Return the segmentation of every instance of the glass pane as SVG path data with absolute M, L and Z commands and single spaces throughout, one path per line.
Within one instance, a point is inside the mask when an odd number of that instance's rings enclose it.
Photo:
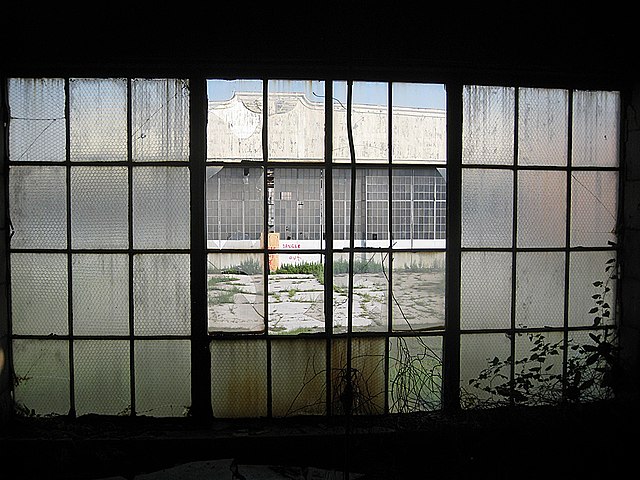
M 17 411 L 21 411 L 27 415 L 32 413 L 40 415 L 54 414 L 65 415 L 69 412 L 70 407 L 69 398 L 70 379 L 69 360 L 69 345 L 67 341 L 52 340 L 14 339 L 12 343 L 13 363 L 15 375 L 15 390 L 14 397 Z
M 516 258 L 516 327 L 558 327 L 563 325 L 564 300 L 565 284 L 564 280 L 565 274 L 565 254 L 561 252 L 519 252 Z
M 569 331 L 568 344 L 567 380 L 568 386 L 565 394 L 570 401 L 584 403 L 605 400 L 613 400 L 615 395 L 611 382 L 607 382 L 610 369 L 606 361 L 601 357 L 596 361 L 589 360 L 593 353 L 593 348 L 598 348 L 601 343 L 616 345 L 616 340 L 608 331 Z
M 383 413 L 385 401 L 385 338 L 351 338 L 351 383 L 353 391 L 352 413 L 358 415 L 374 415 Z M 332 402 L 332 412 L 339 415 L 345 413 L 344 393 L 347 382 L 349 371 L 347 363 L 347 340 L 337 339 L 332 343 L 331 358 Z
M 179 79 L 132 79 L 132 126 L 132 155 L 134 160 L 143 161 L 189 161 L 189 88 L 188 81 Z
M 392 112 L 393 139 L 392 158 L 393 163 L 446 163 L 446 93 L 444 85 L 421 84 L 411 83 L 392 83 L 392 90 L 393 107 Z
M 432 169 L 392 170 L 392 200 L 393 248 L 444 248 L 446 235 L 446 169 Z
M 376 253 L 358 252 L 353 254 L 353 290 L 352 327 L 354 331 L 388 331 L 389 263 L 388 253 L 384 252 Z M 333 273 L 333 324 L 334 332 L 338 333 L 347 331 L 349 316 L 348 302 L 349 298 L 349 254 L 345 253 L 334 254 Z
M 478 86 L 464 86 L 463 95 L 463 150 L 462 163 L 492 164 L 513 165 L 514 146 L 515 89 L 510 87 Z
M 261 240 L 264 229 L 264 202 L 263 193 L 264 185 L 263 170 L 259 168 L 207 167 L 206 193 L 207 203 L 207 230 L 208 248 L 262 248 Z
M 129 341 L 95 340 L 74 341 L 74 373 L 76 410 L 78 415 L 91 414 L 122 415 L 131 413 L 130 383 L 130 366 Z
M 185 416 L 191 403 L 191 361 L 190 342 L 182 340 L 135 341 L 135 376 L 136 398 L 136 414 L 158 417 L 178 417 Z
M 466 247 L 510 247 L 512 243 L 513 219 L 513 171 L 507 170 L 463 169 L 462 178 L 462 245 Z
M 573 91 L 573 109 L 572 166 L 597 166 L 616 167 L 619 163 L 620 105 L 620 92 L 588 91 Z
M 460 370 L 461 404 L 464 409 L 490 407 L 494 407 L 500 404 L 506 404 L 510 401 L 508 394 L 510 377 L 511 341 L 508 335 L 501 333 L 497 334 L 474 334 L 460 335 Z
M 133 172 L 133 236 L 134 248 L 188 248 L 190 244 L 190 188 L 189 169 L 185 167 L 134 167 Z
M 209 254 L 208 259 L 208 326 L 209 332 L 263 332 L 265 327 L 264 322 L 264 258 L 262 254 L 231 253 L 227 254 Z
M 269 160 L 276 161 L 324 161 L 324 125 L 325 121 L 324 104 L 324 82 L 307 80 L 303 81 L 281 80 L 270 80 L 268 84 L 268 110 Z
M 38 335 L 45 335 L 56 334 L 63 335 L 68 333 L 68 291 L 67 256 L 63 254 L 52 254 L 12 253 L 10 258 L 11 262 L 11 296 L 12 330 L 13 334 Z
M 191 332 L 190 264 L 190 257 L 186 254 L 148 254 L 146 255 L 136 255 L 132 258 L 134 262 L 133 283 L 135 334 L 140 335 L 168 334 L 187 335 Z
M 461 261 L 461 285 L 460 322 L 461 328 L 467 329 L 511 328 L 512 256 L 510 252 L 462 252 Z
M 270 230 L 279 235 L 280 243 L 276 248 L 287 249 L 318 249 L 323 247 L 324 225 L 324 171 L 319 169 L 288 169 L 278 168 L 272 170 L 272 181 L 268 193 L 270 199 L 269 206 L 269 218 L 273 220 L 273 226 Z
M 351 121 L 356 162 L 388 163 L 389 159 L 388 140 L 388 84 L 372 82 L 353 82 L 353 91 Z M 347 82 L 334 82 L 333 91 L 333 162 L 351 162 L 351 158 L 347 127 Z
M 72 256 L 73 310 L 74 334 L 81 335 L 125 335 L 129 333 L 129 257 L 124 254 L 76 254 Z
M 402 337 L 390 339 L 389 364 L 389 409 L 391 413 L 406 413 L 437 410 L 441 408 L 442 372 L 442 337 L 435 336 L 433 337 Z
M 273 416 L 280 417 L 307 414 L 316 414 L 321 415 L 326 412 L 326 340 L 299 339 L 294 341 L 284 340 L 274 341 L 272 345 L 273 405 Z
M 123 79 L 71 79 L 69 86 L 70 153 L 72 161 L 127 161 L 127 82 Z
M 8 79 L 8 100 L 11 114 L 9 125 L 9 157 L 11 161 L 57 161 L 61 162 L 66 160 L 66 126 L 65 103 L 65 84 L 63 79 Z
M 11 221 L 14 231 L 11 241 L 11 248 L 66 248 L 67 244 L 66 185 L 66 175 L 64 167 L 29 166 L 11 166 L 9 180 L 10 209 Z
M 128 173 L 126 167 L 71 167 L 71 204 L 72 248 L 126 248 L 128 244 Z
M 568 131 L 568 92 L 564 90 L 531 88 L 520 88 L 519 93 L 518 144 L 518 165 L 567 165 Z
M 571 246 L 609 246 L 611 242 L 616 243 L 617 239 L 618 193 L 618 172 L 612 171 L 572 171 L 571 178 Z
M 570 252 L 569 300 L 569 326 L 613 325 L 615 323 L 617 302 L 617 283 L 616 279 L 617 271 L 615 251 L 598 251 L 596 252 Z
M 294 334 L 323 332 L 325 324 L 324 319 L 324 257 L 319 254 L 279 254 L 277 269 L 269 272 L 269 332 L 273 334 Z
M 218 418 L 241 417 L 255 418 L 267 416 L 267 350 L 265 341 L 260 341 L 243 339 L 241 340 L 215 340 L 210 343 L 211 359 L 211 386 L 213 415 Z
M 514 377 L 516 388 L 516 403 L 531 405 L 560 404 L 562 400 L 563 380 L 562 374 L 563 370 L 563 353 L 564 341 L 562 332 L 535 332 L 517 334 L 515 345 L 516 351 L 515 355 L 516 361 Z
M 427 252 L 421 253 L 393 252 L 393 330 L 424 330 L 443 329 L 445 321 L 445 252 Z
M 262 135 L 263 119 L 263 91 L 262 80 L 207 80 L 208 102 L 207 145 L 207 160 L 241 161 L 245 160 L 262 161 L 263 157 Z
M 552 171 L 519 171 L 518 176 L 518 194 L 517 243 L 519 247 L 561 247 L 566 245 L 566 172 Z

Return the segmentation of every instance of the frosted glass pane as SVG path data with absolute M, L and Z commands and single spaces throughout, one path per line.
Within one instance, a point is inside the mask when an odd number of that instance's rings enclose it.
M 158 417 L 181 417 L 186 415 L 188 408 L 191 404 L 191 355 L 190 342 L 182 340 L 172 340 L 142 341 L 135 341 L 135 377 L 136 399 L 136 414 Z
M 570 252 L 569 302 L 569 326 L 593 326 L 595 321 L 601 325 L 615 323 L 617 302 L 617 281 L 614 277 L 617 273 L 615 265 L 616 256 L 614 251 L 599 251 L 595 252 Z M 598 309 L 594 312 L 590 312 L 594 308 Z M 601 281 L 601 284 L 593 285 Z
M 617 238 L 618 196 L 618 172 L 612 171 L 572 171 L 571 176 L 571 246 L 608 246 L 611 242 L 616 243 Z
M 561 252 L 522 252 L 517 254 L 516 261 L 516 327 L 558 327 L 564 324 L 565 261 L 565 254 Z
M 76 411 L 78 415 L 90 414 L 119 415 L 131 414 L 130 381 L 130 364 L 129 341 L 95 340 L 74 341 L 74 374 Z
M 209 332 L 263 332 L 265 327 L 264 318 L 264 256 L 260 253 L 253 254 L 241 253 L 231 253 L 227 254 L 209 254 L 208 259 L 208 326 Z
M 354 395 L 351 414 L 374 415 L 383 413 L 385 400 L 385 338 L 351 338 L 351 372 Z M 337 339 L 332 344 L 331 354 L 332 412 L 336 414 L 345 414 L 345 406 L 342 400 L 348 376 L 347 351 L 347 340 Z
M 461 261 L 461 286 L 460 321 L 462 329 L 510 328 L 511 323 L 512 260 L 510 252 L 462 252 Z
M 188 248 L 190 244 L 190 195 L 189 172 L 188 167 L 134 167 L 133 172 L 133 236 L 134 248 Z
M 568 131 L 568 92 L 564 90 L 529 88 L 521 88 L 519 92 L 518 141 L 518 165 L 567 165 Z
M 569 365 L 576 365 L 576 368 L 569 368 L 567 376 L 569 382 L 585 382 L 589 379 L 595 380 L 591 386 L 580 390 L 578 399 L 582 402 L 590 402 L 602 400 L 614 400 L 615 393 L 610 382 L 603 382 L 604 378 L 609 374 L 604 372 L 602 359 L 586 367 L 586 360 L 591 356 L 592 352 L 581 349 L 568 348 Z M 594 335 L 603 341 L 607 341 L 616 344 L 611 331 L 607 334 L 601 330 L 597 331 L 581 330 L 568 332 L 568 345 L 573 346 L 596 346 L 597 344 L 590 335 Z
M 529 334 L 521 333 L 516 335 L 515 350 L 516 362 L 520 362 L 515 368 L 515 378 L 528 378 L 527 388 L 522 388 L 521 384 L 515 383 L 521 387 L 516 390 L 524 396 L 518 403 L 530 405 L 559 404 L 563 401 L 562 392 L 563 351 L 559 348 L 564 345 L 563 332 L 543 332 L 545 333 Z M 547 351 L 542 353 L 539 345 L 546 345 Z M 532 376 L 531 372 L 538 373 Z M 540 370 L 530 370 L 534 368 Z
M 320 162 L 324 161 L 324 125 L 325 121 L 324 104 L 324 82 L 307 80 L 303 81 L 281 80 L 270 80 L 268 84 L 268 110 L 269 160 L 278 161 L 313 161 Z
M 512 246 L 513 216 L 513 172 L 504 170 L 463 169 L 462 184 L 462 245 L 466 247 L 508 247 Z
M 424 330 L 443 329 L 445 322 L 445 252 L 410 253 L 406 252 L 393 252 L 393 330 Z
M 513 164 L 514 152 L 515 89 L 510 87 L 476 86 L 464 86 L 463 93 L 463 152 L 462 157 L 463 163 L 492 164 L 498 164 L 509 165 Z
M 511 357 L 511 341 L 508 336 L 503 333 L 497 334 L 476 334 L 460 335 L 460 372 L 461 404 L 464 409 L 481 408 L 486 404 L 490 406 L 495 406 L 495 402 L 505 401 L 504 397 L 492 395 L 483 388 L 492 386 L 494 387 L 509 382 L 509 367 L 502 368 L 497 374 L 493 374 L 487 378 L 481 378 L 482 372 L 490 366 L 496 358 L 501 363 Z
M 446 235 L 446 168 L 433 169 L 394 169 L 392 173 L 392 214 L 393 248 L 444 248 Z M 377 219 L 379 222 L 384 219 Z
M 619 165 L 620 105 L 620 92 L 588 91 L 574 91 L 573 98 L 573 128 L 572 165 L 577 166 L 601 166 L 614 167 Z
M 388 163 L 389 159 L 388 116 L 388 84 L 373 82 L 353 82 L 352 119 L 351 120 L 356 162 Z M 347 125 L 347 82 L 334 82 L 333 91 L 333 161 L 338 162 L 351 162 Z
M 11 239 L 11 247 L 16 248 L 66 248 L 67 242 L 66 189 L 65 167 L 25 166 L 12 166 L 10 170 L 9 184 L 11 221 L 14 229 L 14 234 Z
M 143 161 L 187 161 L 189 157 L 189 88 L 188 81 L 179 79 L 133 79 L 131 84 L 132 88 L 132 155 L 134 160 Z
M 73 308 L 74 334 L 81 335 L 125 335 L 129 333 L 129 256 L 122 254 L 77 254 L 72 256 Z
M 71 204 L 72 248 L 126 248 L 128 244 L 128 175 L 126 167 L 71 167 Z
M 71 79 L 69 85 L 70 152 L 72 161 L 127 161 L 127 82 L 123 79 Z
M 268 279 L 269 297 L 269 333 L 276 334 L 294 334 L 323 332 L 325 327 L 324 296 L 324 259 L 322 255 L 317 254 L 278 254 L 276 260 L 271 259 L 271 267 L 277 261 L 276 268 L 270 272 Z
M 326 410 L 326 342 L 322 340 L 299 339 L 292 341 L 273 341 L 272 346 L 272 375 L 273 415 L 279 417 L 306 414 L 324 414 Z
M 70 382 L 69 365 L 69 346 L 67 341 L 50 340 L 16 339 L 12 343 L 13 363 L 15 374 L 15 401 L 18 408 L 41 415 L 53 414 L 66 415 L 70 410 L 69 395 Z
M 63 254 L 49 254 L 11 253 L 11 290 L 12 326 L 14 334 L 37 335 L 43 335 L 56 334 L 63 335 L 68 333 L 68 315 L 67 256 Z
M 554 171 L 519 171 L 518 176 L 518 222 L 517 226 L 518 236 L 517 243 L 519 247 L 560 247 L 566 245 L 566 173 Z
M 207 167 L 206 195 L 207 207 L 207 239 L 209 248 L 262 248 L 261 240 L 264 229 L 264 199 L 263 195 L 264 183 L 263 170 L 259 168 Z
M 353 295 L 352 326 L 354 331 L 388 331 L 388 308 L 389 286 L 388 274 L 389 270 L 389 257 L 387 253 L 356 252 L 353 259 Z M 349 316 L 349 254 L 334 254 L 333 273 L 333 324 L 334 332 L 347 332 Z
M 11 115 L 9 125 L 9 160 L 14 161 L 66 161 L 66 125 L 64 79 L 8 79 L 8 100 Z
M 246 160 L 261 161 L 263 157 L 262 135 L 263 125 L 263 91 L 262 80 L 207 80 L 208 96 L 207 151 L 207 160 L 241 161 Z
M 392 162 L 397 163 L 424 163 L 431 162 L 446 164 L 446 93 L 444 85 L 405 83 L 392 83 L 392 90 L 393 105 L 392 112 Z
M 420 411 L 433 411 L 441 408 L 442 373 L 442 337 L 436 336 L 432 337 L 407 337 L 391 338 L 389 345 L 389 409 L 391 413 L 408 413 Z
M 147 255 L 134 255 L 133 285 L 134 293 L 134 330 L 137 335 L 172 334 L 189 334 L 191 317 L 190 278 L 190 259 L 188 254 L 151 254 Z
M 215 340 L 210 343 L 211 359 L 211 387 L 213 415 L 218 418 L 241 417 L 264 417 L 267 413 L 267 350 L 265 341 L 248 340 L 244 339 L 235 341 Z

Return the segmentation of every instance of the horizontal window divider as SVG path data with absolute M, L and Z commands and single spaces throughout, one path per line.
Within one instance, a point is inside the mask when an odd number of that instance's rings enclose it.
M 570 252 L 607 251 L 616 252 L 617 248 L 614 246 L 596 246 L 592 247 L 576 246 L 571 246 L 569 247 L 518 247 L 514 248 L 508 247 L 461 247 L 461 252 L 540 252 Z
M 510 335 L 515 332 L 519 334 L 524 333 L 533 333 L 556 332 L 560 333 L 566 331 L 579 331 L 610 330 L 618 328 L 613 324 L 602 324 L 598 325 L 579 325 L 566 327 L 562 326 L 553 327 L 549 326 L 535 327 L 517 327 L 514 329 L 509 328 L 493 329 L 460 329 L 460 335 L 485 334 L 505 334 Z
M 9 164 L 13 166 L 58 166 L 62 167 L 73 166 L 90 166 L 97 167 L 118 166 L 122 167 L 135 166 L 164 166 L 187 167 L 190 165 L 188 160 L 180 161 L 133 161 L 125 160 L 119 161 L 116 160 L 112 161 L 9 161 Z
M 569 171 L 620 171 L 620 166 L 588 166 L 566 165 L 561 166 L 557 165 L 524 165 L 520 164 L 516 165 L 510 164 L 471 164 L 467 163 L 462 165 L 462 169 L 475 169 L 498 170 L 515 170 L 522 171 L 526 170 L 545 171 Z
M 27 253 L 50 254 L 123 254 L 131 254 L 135 255 L 144 254 L 187 254 L 192 251 L 189 249 L 130 249 L 126 248 L 118 249 L 69 249 L 65 248 L 53 249 L 14 248 L 11 248 L 11 253 Z
M 91 340 L 121 340 L 125 341 L 134 340 L 191 340 L 191 335 L 108 335 L 70 335 L 66 334 L 62 335 L 57 334 L 37 335 L 13 334 L 11 339 L 30 340 L 63 340 L 67 341 L 71 340 L 75 341 L 78 340 L 82 341 Z

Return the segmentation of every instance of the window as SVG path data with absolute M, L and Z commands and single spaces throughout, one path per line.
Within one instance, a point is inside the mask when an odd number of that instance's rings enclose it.
M 618 177 L 619 95 L 615 92 L 468 85 L 457 91 L 433 84 L 304 80 L 239 80 L 121 79 L 9 79 L 9 204 L 13 229 L 9 255 L 11 278 L 11 330 L 17 402 L 40 414 L 89 413 L 181 416 L 203 398 L 217 417 L 393 413 L 437 410 L 443 407 L 443 391 L 453 388 L 465 407 L 473 408 L 486 402 L 554 402 L 564 389 L 539 394 L 555 380 L 565 387 L 574 381 L 579 348 L 590 336 L 609 335 L 615 326 L 615 267 Z M 524 368 L 537 368 L 525 391 L 518 387 Z M 548 361 L 528 362 L 535 348 L 546 349 Z M 451 143 L 462 152 L 461 160 L 448 158 Z M 449 100 L 460 107 L 460 118 L 446 109 Z M 446 275 L 452 264 L 459 259 L 460 275 Z M 592 396 L 605 395 L 607 389 L 583 388 Z M 460 352 L 444 357 L 444 345 Z

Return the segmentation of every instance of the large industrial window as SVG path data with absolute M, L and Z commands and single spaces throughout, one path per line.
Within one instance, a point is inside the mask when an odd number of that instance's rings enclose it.
M 553 403 L 564 399 L 576 384 L 582 396 L 603 397 L 610 391 L 585 377 L 586 341 L 607 338 L 615 324 L 615 267 L 618 179 L 618 93 L 534 88 L 467 86 L 452 92 L 443 85 L 407 83 L 269 80 L 191 80 L 190 79 L 9 79 L 8 83 L 11 322 L 16 405 L 27 414 L 87 413 L 180 416 L 190 413 L 194 392 L 210 391 L 207 401 L 216 417 L 394 413 L 439 410 L 447 389 L 468 408 L 505 403 Z M 192 103 L 207 102 L 198 119 Z M 209 345 L 204 357 L 198 345 Z

